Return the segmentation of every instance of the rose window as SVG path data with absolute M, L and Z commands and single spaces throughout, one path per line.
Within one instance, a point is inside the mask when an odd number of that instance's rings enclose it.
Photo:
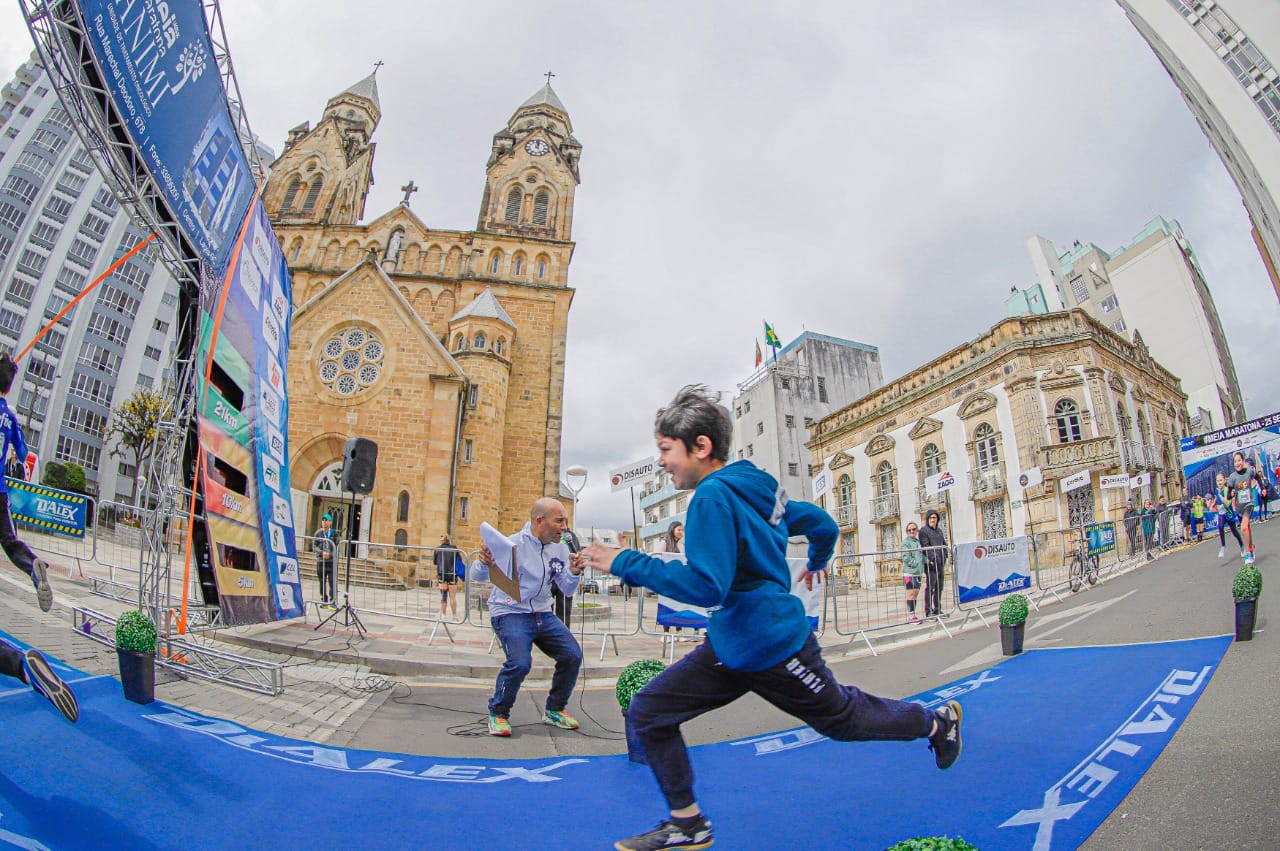
M 320 380 L 326 388 L 342 396 L 351 396 L 372 386 L 380 377 L 384 364 L 385 346 L 373 335 L 363 328 L 350 328 L 337 333 L 323 345 L 318 366 Z

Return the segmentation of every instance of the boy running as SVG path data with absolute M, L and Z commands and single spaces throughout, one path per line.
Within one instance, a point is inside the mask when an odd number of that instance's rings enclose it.
M 687 603 L 712 608 L 706 641 L 650 682 L 631 702 L 629 714 L 671 814 L 652 831 L 614 843 L 618 851 L 656 851 L 660 849 L 705 849 L 713 844 L 712 826 L 693 795 L 693 775 L 680 725 L 752 691 L 831 738 L 841 741 L 929 739 L 938 768 L 950 768 L 961 752 L 961 706 L 953 700 L 935 712 L 918 704 L 876 697 L 839 683 L 824 662 L 800 600 L 793 595 L 785 548 L 790 535 L 809 537 L 809 585 L 824 573 L 839 531 L 829 515 L 813 503 L 790 501 L 774 479 L 747 461 L 727 462 L 733 427 L 728 413 L 702 385 L 686 386 L 667 407 L 659 410 L 654 424 L 661 465 L 679 489 L 697 488 L 688 508 L 685 544 L 687 570 L 673 571 L 668 563 L 633 550 L 619 550 L 595 543 L 584 550 L 585 564 L 619 577 L 626 586 L 642 586 Z
M 16 536 L 9 511 L 7 483 L 0 476 L 0 546 L 13 564 L 29 576 L 36 590 L 38 603 L 42 611 L 49 612 L 53 602 L 52 589 L 47 576 L 47 564 L 39 558 Z M 16 363 L 11 359 L 9 353 L 5 351 L 0 358 L 0 457 L 8 458 L 11 446 L 18 458 L 26 458 L 28 451 L 22 430 L 7 403 L 7 396 L 17 371 Z

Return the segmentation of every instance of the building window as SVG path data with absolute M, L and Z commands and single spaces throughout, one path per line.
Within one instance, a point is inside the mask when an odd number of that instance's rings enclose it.
M 402 523 L 408 523 L 410 499 L 408 491 L 401 491 L 398 497 L 397 510 L 397 522 Z
M 506 343 L 505 338 L 500 337 L 495 341 L 494 348 L 495 355 L 504 355 L 506 347 Z
M 806 429 L 811 428 L 814 422 L 813 418 L 809 417 L 804 417 L 804 425 Z
M 161 356 L 161 350 L 157 347 L 146 345 L 144 352 L 144 356 L 150 359 L 158 361 Z
M 795 419 L 794 415 L 786 414 L 784 420 L 786 428 L 791 429 L 795 427 Z
M 1118 307 L 1118 298 L 1114 295 L 1109 295 L 1100 301 L 1100 307 L 1104 313 L 1108 313 L 1114 310 Z
M 1082 440 L 1082 429 L 1078 406 L 1071 399 L 1062 399 L 1055 405 L 1054 414 L 1059 443 L 1065 443 L 1078 441 Z
M 540 259 L 537 263 L 537 268 L 536 277 L 540 280 L 545 279 L 546 275 L 547 264 L 545 260 Z
M 922 452 L 921 457 L 923 474 L 925 478 L 936 475 L 942 472 L 941 465 L 941 453 L 936 444 L 931 443 L 926 445 Z
M 469 509 L 469 497 L 460 497 L 459 502 L 459 519 L 465 521 L 468 519 Z
M 1077 276 L 1069 281 L 1073 296 L 1077 304 L 1088 301 L 1090 297 L 1086 284 L 1082 276 Z
M 753 444 L 748 444 L 746 451 L 746 457 L 753 457 Z
M 977 428 L 974 435 L 977 466 L 981 471 L 996 466 L 999 461 L 996 436 L 993 427 L 986 423 L 982 423 Z
M 757 423 L 756 435 L 764 435 L 764 426 L 762 421 Z
M 321 177 L 317 176 L 308 189 L 303 205 L 302 213 L 306 214 L 313 213 L 323 186 L 323 181 Z
M 743 408 L 742 409 L 744 414 L 750 412 L 750 401 L 746 400 L 743 404 Z
M 459 351 L 463 350 L 465 343 L 465 337 L 460 333 L 455 337 L 454 346 L 454 350 Z
M 847 474 L 843 474 L 839 480 L 837 488 L 838 502 L 841 507 L 847 507 L 853 504 L 853 485 L 851 477 Z
M 878 496 L 887 496 L 895 493 L 895 488 L 892 465 L 888 460 L 884 460 L 878 467 L 876 476 Z
M 511 223 L 518 223 L 519 219 L 523 196 L 523 192 L 519 186 L 514 186 L 507 194 L 504 216 L 504 221 Z
M 473 461 L 474 444 L 472 439 L 464 439 L 463 456 L 463 463 L 467 464 L 471 464 Z
M 781 389 L 786 390 L 791 390 L 791 385 L 790 378 L 784 377 L 780 380 Z
M 788 463 L 788 475 L 793 476 L 798 476 L 799 474 L 798 463 Z
M 502 257 L 501 252 L 497 252 L 492 257 L 490 268 L 490 274 L 494 276 L 499 274 L 501 267 Z
M 825 377 L 821 376 L 817 376 L 817 385 L 819 400 L 822 403 L 826 403 L 829 401 L 827 391 Z
M 468 406 L 474 408 L 478 405 L 479 395 L 479 387 L 476 385 L 472 385 L 468 392 Z
M 482 332 L 477 332 L 474 339 L 474 349 L 482 351 L 486 348 L 487 340 L 486 335 Z
M 337 333 L 326 342 L 322 348 L 317 363 L 318 375 L 322 384 L 331 391 L 343 396 L 352 396 L 369 388 L 378 380 L 384 367 L 385 346 L 365 328 L 350 327 Z
M 44 210 L 44 214 L 61 222 L 65 222 L 73 206 L 72 202 L 64 198 L 57 196 L 51 196 L 46 203 Z
M 545 226 L 548 222 L 549 193 L 542 189 L 535 195 L 533 217 L 533 223 L 536 225 Z
M 522 276 L 524 272 L 524 257 L 521 255 L 517 255 L 513 261 L 513 276 L 518 277 Z

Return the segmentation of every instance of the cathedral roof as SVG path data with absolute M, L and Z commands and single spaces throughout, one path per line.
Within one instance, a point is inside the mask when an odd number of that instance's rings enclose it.
M 517 110 L 544 105 L 547 105 L 567 115 L 567 110 L 552 88 L 549 81 L 542 88 L 523 103 Z
M 486 288 L 483 293 L 469 304 L 457 312 L 449 321 L 453 322 L 466 318 L 492 318 L 504 323 L 513 329 L 517 327 L 489 288 Z
M 344 90 L 343 94 L 350 93 L 364 98 L 370 100 L 380 112 L 381 108 L 376 82 L 376 69 L 375 72 Z

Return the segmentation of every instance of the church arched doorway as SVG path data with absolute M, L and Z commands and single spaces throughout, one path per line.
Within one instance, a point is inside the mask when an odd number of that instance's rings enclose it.
M 333 527 L 343 541 L 362 542 L 355 555 L 362 556 L 367 548 L 372 500 L 369 496 L 361 497 L 342 492 L 341 485 L 342 461 L 340 460 L 319 472 L 309 491 L 310 496 L 308 516 L 310 530 L 318 529 L 321 517 L 327 513 L 333 517 Z

